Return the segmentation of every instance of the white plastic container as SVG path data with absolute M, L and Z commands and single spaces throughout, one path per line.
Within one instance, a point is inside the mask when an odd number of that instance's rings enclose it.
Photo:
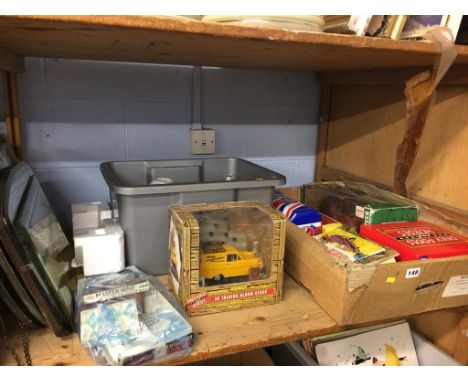
M 98 202 L 77 204 L 72 205 L 72 214 L 74 239 L 75 257 L 72 263 L 73 267 L 83 267 L 84 276 L 89 276 L 117 272 L 122 271 L 125 267 L 124 240 L 124 233 L 120 225 L 112 219 L 108 219 L 111 215 L 111 211 L 102 209 L 102 205 Z
M 100 213 L 102 209 L 102 206 L 100 202 L 92 202 L 89 203 L 72 204 L 72 217 L 73 229 L 74 233 L 82 230 L 86 230 L 90 228 L 98 228 L 101 224 L 100 217 Z
M 112 218 L 112 211 L 108 209 L 104 209 L 101 202 L 92 202 L 88 203 L 84 203 L 72 204 L 72 216 L 73 230 L 74 234 L 79 234 L 83 230 L 87 230 L 91 228 L 95 228 L 102 227 L 104 220 Z M 118 212 L 116 208 L 114 211 L 114 217 L 118 217 Z

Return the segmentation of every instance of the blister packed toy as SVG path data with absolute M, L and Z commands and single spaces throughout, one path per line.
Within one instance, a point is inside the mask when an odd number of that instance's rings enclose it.
M 120 272 L 85 278 L 78 282 L 77 299 L 76 322 L 82 344 L 99 365 L 137 365 L 149 362 L 157 363 L 188 354 L 193 342 L 192 328 L 183 311 L 173 297 L 162 284 L 155 278 L 147 275 L 132 266 Z

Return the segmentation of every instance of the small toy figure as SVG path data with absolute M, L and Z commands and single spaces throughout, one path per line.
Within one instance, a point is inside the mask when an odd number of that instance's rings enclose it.
M 360 346 L 358 346 L 358 353 L 355 357 L 355 360 L 351 363 L 354 365 L 358 365 L 367 361 L 368 360 L 370 360 L 370 356 L 369 355 L 365 353 L 364 349 Z
M 200 278 L 210 279 L 216 282 L 220 282 L 227 278 L 244 277 L 251 279 L 256 279 L 260 278 L 263 272 L 264 266 L 262 258 L 256 255 L 257 251 L 242 251 L 231 245 L 218 242 L 213 242 L 202 246 L 200 253 Z
M 359 247 L 358 249 L 354 243 L 355 239 L 355 238 L 350 237 L 350 238 L 339 235 L 333 234 L 329 235 L 325 235 L 322 237 L 324 241 L 327 241 L 334 242 L 345 250 L 355 253 L 359 253 Z

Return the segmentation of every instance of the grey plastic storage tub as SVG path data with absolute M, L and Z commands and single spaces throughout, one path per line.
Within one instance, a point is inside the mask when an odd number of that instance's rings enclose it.
M 213 158 L 211 159 L 119 161 L 102 163 L 100 169 L 112 193 L 116 197 L 120 222 L 125 233 L 126 260 L 128 265 L 135 265 L 148 274 L 162 274 L 168 272 L 168 232 L 169 228 L 168 207 L 173 205 L 248 200 L 256 200 L 270 204 L 274 187 L 285 184 L 286 178 L 282 175 L 239 158 Z

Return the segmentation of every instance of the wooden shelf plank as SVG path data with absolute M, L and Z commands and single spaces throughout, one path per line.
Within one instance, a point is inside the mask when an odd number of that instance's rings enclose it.
M 185 364 L 286 342 L 312 336 L 335 332 L 339 329 L 337 323 L 325 313 L 313 299 L 309 292 L 286 275 L 284 285 L 284 299 L 281 303 L 253 308 L 202 316 L 191 318 L 191 322 L 195 333 L 195 344 L 189 356 L 170 362 L 170 364 Z M 47 328 L 29 332 L 30 342 L 30 354 L 34 365 L 93 365 L 94 361 L 88 356 L 82 347 L 76 334 L 63 338 L 58 338 L 54 336 L 51 330 Z M 14 365 L 14 359 L 8 354 L 0 352 L 0 365 Z M 16 344 L 17 351 L 21 353 L 20 339 L 17 333 L 7 340 L 12 344 Z
M 0 71 L 13 72 L 20 72 L 24 71 L 24 58 L 19 56 L 0 46 Z
M 427 66 L 431 66 L 438 51 L 437 44 L 420 41 L 397 41 L 385 39 L 345 35 L 236 26 L 202 22 L 182 17 L 144 16 L 1 16 L 0 21 L 0 45 L 23 56 L 144 62 L 153 63 L 250 68 L 325 71 Z M 468 64 L 468 47 L 460 46 L 456 64 Z

